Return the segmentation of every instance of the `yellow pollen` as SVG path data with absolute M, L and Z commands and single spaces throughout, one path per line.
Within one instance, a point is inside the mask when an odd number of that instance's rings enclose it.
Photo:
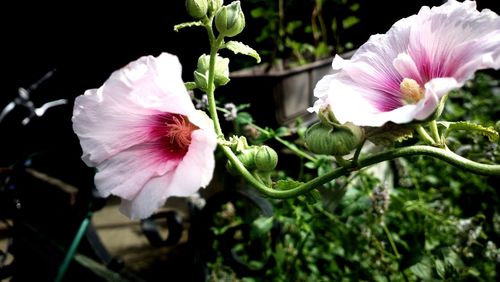
M 400 90 L 403 95 L 403 97 L 404 101 L 410 104 L 414 104 L 421 100 L 422 99 L 424 95 L 424 91 L 416 81 L 410 78 L 404 78 L 402 82 L 400 84 Z

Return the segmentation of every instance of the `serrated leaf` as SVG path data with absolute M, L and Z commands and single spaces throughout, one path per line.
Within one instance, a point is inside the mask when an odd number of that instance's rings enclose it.
M 377 145 L 390 145 L 396 142 L 401 142 L 408 139 L 413 137 L 413 127 L 406 125 L 400 125 L 392 123 L 387 123 L 381 127 L 374 128 L 372 127 L 365 128 L 366 135 L 367 139 Z
M 277 190 L 290 190 L 299 186 L 303 184 L 303 182 L 301 182 L 293 180 L 278 180 L 275 185 L 274 188 Z
M 197 88 L 196 83 L 194 82 L 185 82 L 184 84 L 187 90 L 193 90 Z
M 445 132 L 445 137 L 449 135 L 449 133 L 455 130 L 461 130 L 474 131 L 488 138 L 490 142 L 496 142 L 499 138 L 499 133 L 492 126 L 486 127 L 476 124 L 465 121 L 460 121 L 462 122 L 445 122 L 439 123 L 443 125 L 448 129 Z
M 250 56 L 256 59 L 257 63 L 260 63 L 261 59 L 259 54 L 253 48 L 249 47 L 249 46 L 237 41 L 230 41 L 224 44 L 224 48 L 226 48 L 230 50 L 236 54 L 240 53 L 245 55 Z
M 181 29 L 188 27 L 199 26 L 203 26 L 203 23 L 200 21 L 196 21 L 192 22 L 187 22 L 175 25 L 174 27 L 174 31 L 178 32 Z

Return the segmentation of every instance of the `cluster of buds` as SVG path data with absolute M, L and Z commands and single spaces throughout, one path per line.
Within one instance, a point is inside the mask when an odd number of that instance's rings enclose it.
M 251 172 L 266 184 L 271 185 L 271 173 L 277 165 L 278 161 L 278 156 L 275 150 L 266 145 L 254 145 L 250 146 L 246 143 L 246 139 L 244 137 L 240 137 L 238 143 L 235 147 L 239 161 L 243 164 L 246 169 Z M 226 164 L 226 167 L 229 172 L 234 175 L 238 175 L 239 171 L 234 166 L 232 162 L 228 160 Z
M 234 1 L 227 5 L 223 5 L 223 0 L 186 0 L 186 8 L 190 16 L 196 19 L 200 20 L 206 17 L 210 17 L 215 16 L 215 25 L 220 35 L 227 37 L 232 37 L 241 33 L 245 26 L 245 18 L 241 8 L 240 1 Z

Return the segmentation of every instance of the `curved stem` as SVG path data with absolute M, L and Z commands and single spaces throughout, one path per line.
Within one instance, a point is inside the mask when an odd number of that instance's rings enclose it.
M 273 198 L 281 198 L 281 199 L 294 197 L 305 193 L 343 175 L 347 175 L 353 171 L 378 163 L 396 158 L 417 155 L 424 155 L 433 157 L 444 161 L 459 168 L 478 174 L 487 175 L 500 175 L 500 165 L 489 165 L 475 162 L 462 157 L 448 150 L 424 145 L 418 145 L 401 148 L 398 148 L 379 153 L 363 159 L 358 160 L 357 165 L 353 165 L 344 167 L 337 168 L 323 175 L 317 177 L 292 189 L 286 190 L 275 190 L 264 185 L 255 179 L 237 159 L 236 155 L 226 146 L 221 146 L 228 157 L 242 174 L 243 177 L 264 195 Z
M 361 160 L 358 163 L 358 168 L 364 167 L 384 161 L 406 156 L 417 155 L 424 155 L 437 158 L 457 167 L 477 174 L 486 175 L 500 175 L 500 165 L 491 165 L 479 163 L 470 160 L 456 154 L 449 150 L 430 146 L 420 145 L 416 145 L 407 147 L 392 149 Z

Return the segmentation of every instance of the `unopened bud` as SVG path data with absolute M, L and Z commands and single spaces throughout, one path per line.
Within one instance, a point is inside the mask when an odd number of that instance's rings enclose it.
M 347 155 L 348 154 L 359 145 L 363 138 L 364 133 L 361 128 L 350 123 L 347 123 L 339 127 L 335 127 L 320 122 L 313 125 L 306 131 L 305 140 L 306 145 L 312 152 L 320 154 L 339 156 Z
M 212 14 L 213 13 L 217 12 L 221 7 L 223 3 L 223 0 L 208 0 L 208 12 Z
M 255 164 L 256 168 L 260 171 L 271 171 L 276 167 L 278 160 L 278 156 L 275 150 L 268 146 L 264 145 L 262 146 L 261 146 L 256 149 L 255 158 Z
M 199 57 L 196 70 L 194 73 L 194 77 L 196 84 L 198 88 L 205 91 L 208 87 L 208 76 L 210 60 L 210 56 L 205 54 L 204 54 Z M 229 59 L 220 57 L 218 54 L 215 58 L 214 79 L 214 84 L 216 87 L 227 84 L 229 81 Z
M 240 1 L 235 1 L 227 5 L 222 7 L 217 13 L 215 17 L 215 23 L 216 27 L 220 34 L 227 37 L 232 37 L 238 35 L 244 29 L 245 25 L 245 18 L 243 13 L 241 7 Z
M 251 149 L 246 149 L 242 151 L 237 155 L 242 164 L 249 170 L 253 170 L 255 167 L 255 148 L 249 148 Z
M 186 0 L 185 4 L 189 15 L 196 19 L 199 19 L 203 17 L 207 14 L 208 7 L 208 3 L 207 0 Z

